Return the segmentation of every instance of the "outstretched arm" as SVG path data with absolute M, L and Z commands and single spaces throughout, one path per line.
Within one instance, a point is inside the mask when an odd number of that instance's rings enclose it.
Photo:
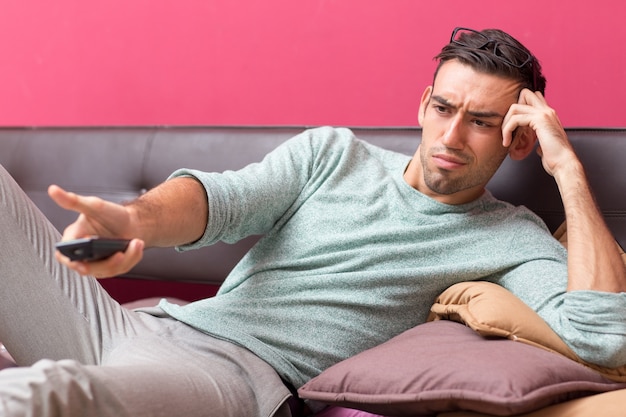
M 77 220 L 66 228 L 63 234 L 63 241 L 93 235 L 104 237 L 127 238 L 132 240 L 126 252 L 117 254 L 105 260 L 97 262 L 73 262 L 57 252 L 57 260 L 80 273 L 104 277 L 114 276 L 127 272 L 141 260 L 144 247 L 157 246 L 171 246 L 184 244 L 200 239 L 205 229 L 208 216 L 207 198 L 203 186 L 193 178 L 180 177 L 167 181 L 127 205 L 121 205 L 109 202 L 96 197 L 87 197 L 68 192 L 54 185 L 49 188 L 49 196 L 62 208 L 79 212 Z
M 626 271 L 613 237 L 606 225 L 596 204 L 582 165 L 575 153 L 554 110 L 550 108 L 542 94 L 525 89 L 521 92 L 518 103 L 512 106 L 505 119 L 503 126 L 504 146 L 510 146 L 512 139 L 512 132 L 518 127 L 525 129 L 532 129 L 539 142 L 538 152 L 541 157 L 544 169 L 553 176 L 558 186 L 564 206 L 568 228 L 568 291 L 579 290 L 591 290 L 609 292 L 626 292 Z

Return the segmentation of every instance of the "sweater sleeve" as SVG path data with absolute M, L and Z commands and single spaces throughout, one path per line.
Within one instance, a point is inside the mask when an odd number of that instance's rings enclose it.
M 237 171 L 213 172 L 206 172 L 185 168 L 175 171 L 169 178 L 184 176 L 193 177 L 201 182 L 206 191 L 209 215 L 206 229 L 203 235 L 198 241 L 177 247 L 181 251 L 203 247 L 221 241 L 232 243 L 251 235 L 265 234 L 287 210 L 297 197 L 305 185 L 311 161 L 310 132 L 305 132 L 282 144 L 263 158 L 261 162 L 251 164 Z
M 184 176 L 193 177 L 203 184 L 207 196 L 209 216 L 204 235 L 197 241 L 176 248 L 181 251 L 200 248 L 221 241 L 233 243 L 251 235 L 263 235 L 273 228 L 279 222 L 288 220 L 290 211 L 298 208 L 294 206 L 310 181 L 317 165 L 324 156 L 325 145 L 335 140 L 338 135 L 346 135 L 342 130 L 326 127 L 307 130 L 283 143 L 257 163 L 253 163 L 237 171 L 207 172 L 189 169 L 178 169 L 169 178 Z
M 614 367 L 626 365 L 626 293 L 612 293 L 593 291 L 573 291 L 565 294 L 563 305 L 564 313 L 571 328 L 571 335 L 568 339 L 569 345 L 579 356 L 587 361 L 609 367 Z
M 566 292 L 567 267 L 561 263 L 546 259 L 540 259 L 523 264 L 506 274 L 500 283 L 515 294 L 538 313 L 578 356 L 586 361 L 608 367 L 617 367 L 626 365 L 626 293 L 612 293 L 593 291 L 578 291 Z

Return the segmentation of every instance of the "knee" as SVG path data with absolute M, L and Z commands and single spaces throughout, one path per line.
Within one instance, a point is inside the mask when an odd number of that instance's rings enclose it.
M 80 415 L 87 405 L 93 401 L 93 394 L 90 382 L 84 370 L 84 366 L 75 361 L 65 360 L 56 362 L 51 360 L 42 360 L 29 367 L 18 367 L 3 370 L 0 374 L 0 414 L 9 416 L 18 415 L 37 416 L 60 415 Z

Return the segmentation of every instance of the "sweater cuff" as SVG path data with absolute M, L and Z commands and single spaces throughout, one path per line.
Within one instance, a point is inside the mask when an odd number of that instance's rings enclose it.
M 626 293 L 614 293 L 594 291 L 572 291 L 566 294 L 565 305 L 569 322 L 575 332 L 574 338 L 567 338 L 571 348 L 583 359 L 587 361 L 609 367 L 616 367 L 626 365 Z

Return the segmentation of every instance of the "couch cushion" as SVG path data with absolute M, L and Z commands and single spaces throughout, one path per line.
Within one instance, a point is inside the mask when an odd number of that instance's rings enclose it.
M 302 398 L 388 415 L 406 416 L 427 415 L 456 410 L 469 410 L 499 415 L 512 415 L 535 410 L 548 405 L 595 393 L 625 388 L 626 384 L 615 383 L 592 370 L 561 355 L 529 345 L 502 338 L 485 338 L 465 325 L 450 321 L 435 321 L 415 327 L 383 344 L 336 364 L 300 388 L 299 393 Z
M 522 417 L 588 417 L 592 416 L 611 417 L 624 417 L 624 404 L 626 404 L 626 389 L 603 393 L 558 404 L 549 406 L 536 411 L 525 414 Z M 465 411 L 438 414 L 438 417 L 492 417 L 494 415 Z M 356 414 L 343 416 L 342 414 L 331 414 L 323 417 L 377 417 L 367 414 Z
M 352 409 L 347 408 L 343 407 L 329 406 L 322 411 L 315 414 L 315 417 L 384 417 L 377 414 L 373 414 L 362 410 Z
M 626 366 L 615 368 L 609 368 L 584 361 L 575 354 L 538 314 L 507 290 L 495 284 L 484 282 L 468 282 L 456 284 L 450 287 L 439 296 L 431 308 L 431 314 L 428 320 L 438 320 L 443 319 L 457 321 L 465 324 L 483 336 L 494 336 L 507 338 L 556 352 L 587 366 L 613 380 L 626 382 Z

